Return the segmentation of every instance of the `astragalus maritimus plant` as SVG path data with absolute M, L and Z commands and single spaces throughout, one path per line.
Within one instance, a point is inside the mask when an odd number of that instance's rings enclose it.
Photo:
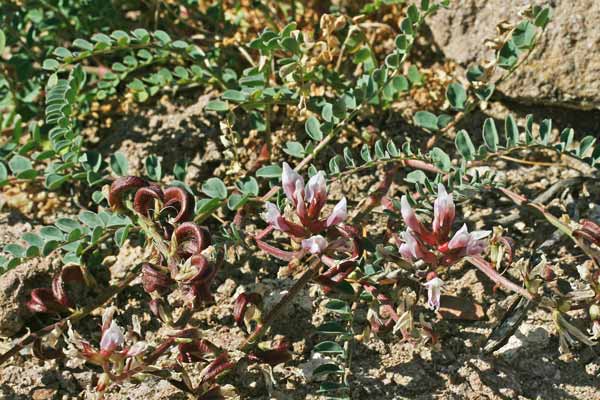
M 495 284 L 493 296 L 502 291 L 517 303 L 550 311 L 563 353 L 578 342 L 593 347 L 600 338 L 600 228 L 595 221 L 557 217 L 545 206 L 505 187 L 496 161 L 572 168 L 564 158 L 596 170 L 600 165 L 600 149 L 592 135 L 577 141 L 572 128 L 553 135 L 552 120 L 544 120 L 535 128 L 532 115 L 522 124 L 510 115 L 505 118 L 503 139 L 492 117 L 485 120 L 480 137 L 454 128 L 470 114 L 493 100 L 494 90 L 533 53 L 550 19 L 550 7 L 530 6 L 516 24 L 501 23 L 493 43 L 494 60 L 469 67 L 465 79 L 455 76 L 430 83 L 413 49 L 426 18 L 449 3 L 444 0 L 405 5 L 377 0 L 351 15 L 353 2 L 341 2 L 327 14 L 303 4 L 306 16 L 296 15 L 301 2 L 277 2 L 276 12 L 255 1 L 264 17 L 257 26 L 239 17 L 246 7 L 230 9 L 227 2 L 217 2 L 206 10 L 189 6 L 192 2 L 157 2 L 152 28 L 127 31 L 123 20 L 107 22 L 101 27 L 74 13 L 80 8 L 61 3 L 62 22 L 49 24 L 67 29 L 57 43 L 29 52 L 18 31 L 0 35 L 0 71 L 9 70 L 8 86 L 0 86 L 0 94 L 11 89 L 11 112 L 0 111 L 0 129 L 12 137 L 0 146 L 0 186 L 40 183 L 46 190 L 71 191 L 84 208 L 76 218 L 59 218 L 51 225 L 22 236 L 27 245 L 12 243 L 3 248 L 10 257 L 0 256 L 0 269 L 9 269 L 40 255 L 54 258 L 56 270 L 50 283 L 32 289 L 23 305 L 37 317 L 28 329 L 39 323 L 49 324 L 23 337 L 0 357 L 0 365 L 27 347 L 38 357 L 89 368 L 96 373 L 95 389 L 100 397 L 122 383 L 154 377 L 165 380 L 191 398 L 205 400 L 239 396 L 245 388 L 232 386 L 239 375 L 257 367 L 271 386 L 276 384 L 271 367 L 304 357 L 277 329 L 280 323 L 297 324 L 297 315 L 286 316 L 286 307 L 308 292 L 312 315 L 322 323 L 306 335 L 318 338 L 310 350 L 324 361 L 312 373 L 320 395 L 347 400 L 353 392 L 352 348 L 376 335 L 381 339 L 437 349 L 445 345 L 439 321 L 450 306 L 442 297 L 465 263 L 473 265 Z M 219 126 L 224 158 L 209 176 L 192 176 L 183 157 L 177 157 L 171 177 L 155 153 L 143 160 L 145 176 L 132 176 L 124 153 L 100 154 L 82 132 L 88 118 L 110 104 L 113 110 L 152 103 L 160 94 L 171 98 L 202 89 L 201 111 L 210 123 Z M 576 267 L 580 280 L 567 290 L 547 262 L 526 263 L 527 246 L 518 247 L 504 234 L 510 229 L 485 220 L 485 230 L 472 230 L 462 204 L 475 204 L 472 195 L 507 197 L 518 208 L 534 212 L 575 244 L 587 259 Z M 285 279 L 289 287 L 272 303 L 273 293 L 257 293 L 240 284 L 236 295 L 214 291 L 224 280 L 233 278 L 255 257 L 267 275 Z M 15 60 L 51 55 L 34 67 L 47 73 L 47 86 L 19 87 L 8 58 L 13 50 Z M 398 102 L 416 97 L 421 90 L 444 103 L 408 113 L 406 139 L 388 125 L 397 117 Z M 106 267 L 125 244 L 140 248 L 139 258 L 125 266 L 124 275 L 106 283 Z M 216 299 L 232 310 L 218 320 L 220 336 L 215 338 L 197 318 L 211 310 Z M 345 183 L 350 176 L 368 178 L 374 189 L 347 190 Z M 590 323 L 587 331 L 573 321 L 574 310 L 584 310 Z M 124 313 L 114 307 L 133 296 L 141 301 Z M 22 4 L 15 4 L 20 13 L 0 18 L 21 26 Z M 55 13 L 34 0 L 31 7 L 46 16 Z M 82 320 L 95 318 L 97 331 L 87 332 Z M 69 32 L 69 21 L 84 23 L 82 32 Z M 256 158 L 249 157 L 243 143 L 260 150 Z M 501 343 L 513 334 L 500 323 Z M 511 307 L 504 319 L 521 322 Z M 343 194 L 333 196 L 333 184 L 341 184 Z M 49 33 L 42 43 L 51 43 L 54 33 Z M 142 330 L 139 316 L 149 319 Z

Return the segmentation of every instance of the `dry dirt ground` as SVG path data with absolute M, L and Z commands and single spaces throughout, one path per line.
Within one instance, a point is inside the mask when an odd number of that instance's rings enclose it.
M 561 355 L 558 350 L 558 338 L 548 313 L 534 309 L 509 342 L 494 354 L 484 355 L 481 351 L 488 335 L 513 300 L 506 292 L 494 289 L 490 281 L 465 264 L 451 271 L 447 293 L 469 299 L 482 306 L 483 315 L 474 320 L 441 319 L 431 312 L 420 309 L 433 322 L 440 337 L 440 348 L 401 343 L 400 338 L 389 333 L 362 343 L 353 343 L 349 378 L 354 399 L 600 399 L 600 359 L 597 348 L 576 347 L 571 355 Z M 97 138 L 96 146 L 105 153 L 120 150 L 128 154 L 132 173 L 139 172 L 146 154 L 155 153 L 162 157 L 164 171 L 170 171 L 174 162 L 181 157 L 188 157 L 192 166 L 186 182 L 196 188 L 212 173 L 223 175 L 223 148 L 219 141 L 217 121 L 204 118 L 202 110 L 207 98 L 201 97 L 186 104 L 165 104 L 157 111 L 140 113 L 133 117 L 114 121 L 112 128 L 92 132 Z M 314 359 L 311 350 L 320 339 L 314 328 L 324 317 L 318 292 L 311 288 L 285 311 L 285 316 L 273 327 L 273 333 L 285 335 L 292 344 L 294 360 L 272 370 L 242 367 L 224 379 L 224 383 L 239 388 L 238 399 L 314 399 L 319 384 L 309 379 L 311 369 L 320 362 Z M 225 349 L 233 349 L 245 336 L 232 320 L 233 297 L 240 286 L 251 287 L 266 294 L 266 303 L 273 303 L 294 280 L 276 278 L 282 265 L 258 253 L 253 254 L 241 249 L 232 249 L 214 284 L 216 303 L 195 315 L 192 321 Z M 87 368 L 65 367 L 65 360 L 41 362 L 23 354 L 3 365 L 0 375 L 0 399 L 90 399 L 95 375 Z M 567 169 L 522 165 L 499 159 L 500 178 L 516 191 L 532 196 L 538 195 L 559 179 L 581 175 L 580 166 Z M 580 134 L 598 127 L 599 113 L 589 112 L 567 118 L 564 110 L 534 109 L 508 104 L 493 104 L 487 112 L 473 116 L 466 127 L 478 131 L 483 117 L 490 115 L 500 118 L 511 108 L 521 119 L 529 112 L 557 115 L 556 127 L 574 126 Z M 523 214 L 517 223 L 506 224 L 507 235 L 516 239 L 518 257 L 529 259 L 540 244 L 552 236 L 554 230 L 534 214 Z M 596 202 L 600 195 L 600 188 L 587 182 L 563 190 L 547 203 L 553 211 L 575 213 L 581 217 L 600 214 Z M 0 216 L 0 242 L 15 241 L 40 222 L 51 223 L 56 216 L 52 212 L 39 214 L 39 210 L 5 207 Z M 499 218 L 516 212 L 508 201 L 492 194 L 476 198 L 463 208 L 464 220 L 474 228 L 489 227 Z M 150 377 L 141 382 L 112 387 L 108 399 L 185 399 L 167 383 Z M 581 255 L 564 237 L 548 250 L 547 256 L 559 275 L 568 280 L 576 276 L 575 266 L 581 259 Z M 346 194 L 352 207 L 360 200 L 358 194 L 378 183 L 378 175 L 368 172 L 333 185 L 334 198 Z M 121 309 L 120 318 L 125 322 L 132 311 L 142 309 L 146 298 L 137 281 L 126 296 L 120 294 L 115 303 Z M 381 126 L 399 142 L 411 128 L 391 117 Z M 130 263 L 138 255 L 132 246 L 125 246 L 111 270 L 116 271 Z M 83 336 L 98 337 L 98 317 L 79 327 Z M 145 309 L 142 327 L 148 339 L 152 338 L 153 323 Z M 75 206 L 67 201 L 69 193 L 62 194 L 61 213 L 75 212 Z M 256 156 L 256 150 L 248 142 L 243 159 L 249 164 Z M 392 191 L 396 193 L 405 189 L 400 174 Z M 0 350 L 11 343 L 8 338 L 0 342 Z M 382 224 L 371 229 L 381 236 Z M 42 322 L 35 319 L 28 323 L 36 327 Z M 364 322 L 365 316 L 359 313 L 357 323 Z M 451 146 L 442 140 L 440 146 Z

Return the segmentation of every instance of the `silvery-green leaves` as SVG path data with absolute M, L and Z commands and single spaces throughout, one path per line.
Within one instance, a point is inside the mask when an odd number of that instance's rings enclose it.
M 82 258 L 91 247 L 88 246 L 98 244 L 101 239 L 113 238 L 116 245 L 120 247 L 128 237 L 132 223 L 129 218 L 104 210 L 97 213 L 90 211 L 83 211 L 75 218 L 58 218 L 54 225 L 44 226 L 36 233 L 28 232 L 23 235 L 20 243 L 9 243 L 1 249 L 6 255 L 0 257 L 0 272 L 14 267 L 31 257 L 47 256 L 53 253 L 60 256 L 64 265 L 73 264 L 79 264 L 83 262 Z
M 554 150 L 560 153 L 566 153 L 573 157 L 578 158 L 592 166 L 600 168 L 600 151 L 599 146 L 595 146 L 596 138 L 590 135 L 582 138 L 577 146 L 573 146 L 574 133 L 573 129 L 567 128 L 562 131 L 556 141 L 552 144 L 552 120 L 546 119 L 540 121 L 538 131 L 534 131 L 533 119 L 532 115 L 528 115 L 525 120 L 524 132 L 520 130 L 515 119 L 511 114 L 504 119 L 504 139 L 502 144 L 494 119 L 490 118 L 485 120 L 482 129 L 482 139 L 483 145 L 477 151 L 470 136 L 465 130 L 457 131 L 455 142 L 459 154 L 467 161 L 485 157 L 490 153 L 508 150 L 516 146 L 533 147 L 543 147 Z

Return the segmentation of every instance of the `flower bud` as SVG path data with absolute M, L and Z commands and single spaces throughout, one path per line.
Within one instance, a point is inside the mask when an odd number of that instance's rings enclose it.
M 445 188 L 442 184 L 438 184 L 438 196 L 434 203 L 434 217 L 432 225 L 434 234 L 437 236 L 438 242 L 442 242 L 446 240 L 450 231 L 453 222 L 455 217 L 455 208 L 452 195 L 447 193 Z
M 344 196 L 336 205 L 333 210 L 331 215 L 327 218 L 326 226 L 329 227 L 337 225 L 342 222 L 347 218 L 347 202 Z
M 110 323 L 110 327 L 103 332 L 101 340 L 100 345 L 101 352 L 105 355 L 109 355 L 113 352 L 118 348 L 123 346 L 125 340 L 124 335 L 122 329 L 118 326 L 114 320 Z
M 308 251 L 312 254 L 320 254 L 327 248 L 328 244 L 327 240 L 323 236 L 319 235 L 316 235 L 302 241 L 302 248 Z
M 295 171 L 290 167 L 288 163 L 284 162 L 283 164 L 282 181 L 282 185 L 285 195 L 295 208 L 297 204 L 297 201 L 295 193 L 298 186 L 304 187 L 304 181 L 302 177 Z

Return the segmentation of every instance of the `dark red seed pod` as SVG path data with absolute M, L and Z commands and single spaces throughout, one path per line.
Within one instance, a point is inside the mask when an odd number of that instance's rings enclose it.
M 244 293 L 239 294 L 235 301 L 234 308 L 234 319 L 238 326 L 243 326 L 243 322 L 247 309 L 250 303 L 257 306 L 262 302 L 262 297 L 257 293 Z
M 202 283 L 206 284 L 210 284 L 216 273 L 217 267 L 213 264 L 208 262 L 204 256 L 200 255 L 195 255 L 190 258 L 191 264 L 196 268 L 197 272 L 193 277 L 188 280 L 189 283 L 194 284 L 198 284 Z
M 260 350 L 256 351 L 249 355 L 249 359 L 255 361 L 259 361 L 274 366 L 284 363 L 292 359 L 292 355 L 289 351 L 289 347 L 287 343 L 282 340 L 274 345 L 272 349 L 264 350 Z
M 198 329 L 194 328 L 189 328 L 181 330 L 180 330 L 176 332 L 168 334 L 168 336 L 176 338 L 180 338 L 195 339 L 199 337 L 200 333 Z
M 163 193 L 159 186 L 152 185 L 151 186 L 139 188 L 135 193 L 133 206 L 136 211 L 146 217 L 150 217 L 152 211 L 156 200 L 163 201 Z
M 26 307 L 32 312 L 51 313 L 59 313 L 65 311 L 67 311 L 67 307 L 63 305 L 55 298 L 51 289 L 43 288 L 38 288 L 31 291 L 31 299 L 26 303 Z
M 600 224 L 599 226 L 596 222 L 589 220 L 584 219 L 580 221 L 580 225 L 581 224 L 583 229 L 587 230 L 589 232 L 600 240 Z
M 144 290 L 148 293 L 155 291 L 162 294 L 166 292 L 175 282 L 169 275 L 151 264 L 145 263 L 142 267 L 142 282 Z
M 234 367 L 235 363 L 230 360 L 228 355 L 225 351 L 215 358 L 202 372 L 202 376 L 201 383 L 209 382 L 213 382 L 216 377 L 223 372 Z
M 176 228 L 173 235 L 177 243 L 177 253 L 182 258 L 186 258 L 199 253 L 210 245 L 210 236 L 207 229 L 205 227 L 201 227 L 191 222 L 185 222 Z
M 65 283 L 84 283 L 84 277 L 80 267 L 75 265 L 70 265 L 72 266 L 67 266 L 62 269 L 61 272 L 55 275 L 52 281 L 52 292 L 55 299 L 64 306 L 68 307 L 72 306 L 68 298 L 65 287 Z
M 592 233 L 585 229 L 577 229 L 573 231 L 573 235 L 574 237 L 579 239 L 583 239 L 588 242 L 593 244 L 600 245 L 600 238 L 595 237 Z
M 178 345 L 179 354 L 178 357 L 178 361 L 185 363 L 192 363 L 202 361 L 206 361 L 205 356 L 211 352 L 210 346 L 208 346 L 205 340 L 195 340 L 190 343 L 182 343 Z
M 164 202 L 163 211 L 169 215 L 175 215 L 173 221 L 173 222 L 177 223 L 189 220 L 193 214 L 195 205 L 193 197 L 184 189 L 177 187 L 168 187 L 164 192 Z
M 109 191 L 109 204 L 113 210 L 118 210 L 123 209 L 123 197 L 127 194 L 133 192 L 142 187 L 148 186 L 148 182 L 141 178 L 135 176 L 119 177 L 111 184 Z

